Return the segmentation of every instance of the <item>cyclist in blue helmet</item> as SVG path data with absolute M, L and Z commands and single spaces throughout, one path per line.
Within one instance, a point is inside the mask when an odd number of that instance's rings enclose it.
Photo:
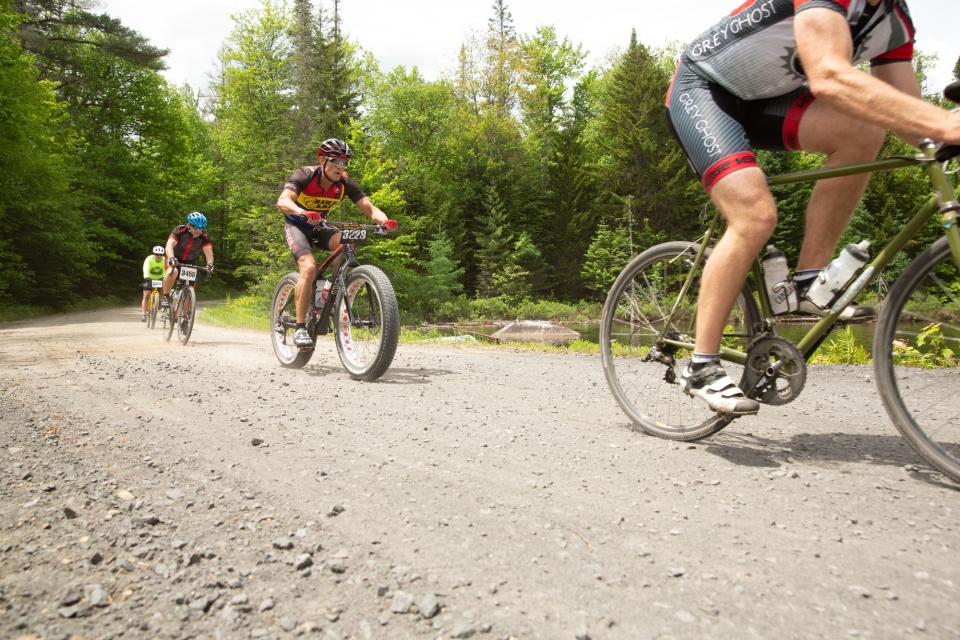
M 185 263 L 194 264 L 202 251 L 205 259 L 207 272 L 212 272 L 214 267 L 213 243 L 205 232 L 207 224 L 207 218 L 201 212 L 190 212 L 186 218 L 186 224 L 175 227 L 171 232 L 166 243 L 165 252 L 169 269 L 163 283 L 163 289 L 161 299 L 161 307 L 169 306 L 169 293 L 179 273 L 178 266 L 181 262 Z

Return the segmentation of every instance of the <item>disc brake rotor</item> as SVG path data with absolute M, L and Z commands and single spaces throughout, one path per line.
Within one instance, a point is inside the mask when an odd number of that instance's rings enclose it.
M 799 395 L 805 384 L 807 368 L 804 357 L 792 343 L 781 338 L 773 337 L 762 337 L 751 344 L 747 352 L 747 360 L 741 385 L 747 395 L 765 404 L 778 405 L 789 403 Z

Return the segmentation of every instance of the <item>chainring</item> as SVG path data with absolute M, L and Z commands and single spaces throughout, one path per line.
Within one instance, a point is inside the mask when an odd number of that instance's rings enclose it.
M 786 404 L 797 398 L 805 385 L 807 369 L 804 357 L 792 343 L 781 338 L 767 336 L 758 338 L 748 348 L 741 386 L 747 396 L 765 404 L 776 405 Z

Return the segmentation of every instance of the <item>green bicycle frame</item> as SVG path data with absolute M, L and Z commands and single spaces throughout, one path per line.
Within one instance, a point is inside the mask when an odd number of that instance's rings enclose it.
M 901 249 L 926 225 L 935 213 L 940 212 L 942 225 L 949 244 L 954 262 L 960 270 L 960 232 L 957 225 L 957 219 L 960 208 L 955 190 L 942 163 L 935 161 L 936 145 L 925 140 L 918 155 L 911 157 L 893 157 L 864 163 L 813 169 L 772 176 L 767 179 L 771 187 L 915 166 L 925 166 L 934 187 L 934 193 L 901 230 L 860 273 L 830 308 L 830 313 L 819 320 L 796 345 L 806 358 L 810 357 L 835 324 L 842 310 L 867 287 L 875 275 L 881 272 Z M 694 275 L 699 270 L 710 242 L 721 226 L 722 220 L 720 213 L 716 211 L 700 244 L 692 266 L 686 278 L 676 302 L 664 325 L 666 331 L 679 307 L 680 300 L 684 299 L 692 284 Z M 766 319 L 773 317 L 770 301 L 764 282 L 759 256 L 748 274 L 758 295 L 761 314 Z M 721 358 L 742 365 L 746 363 L 746 353 L 721 346 Z M 666 338 L 661 334 L 660 339 L 663 343 L 691 350 L 693 343 Z

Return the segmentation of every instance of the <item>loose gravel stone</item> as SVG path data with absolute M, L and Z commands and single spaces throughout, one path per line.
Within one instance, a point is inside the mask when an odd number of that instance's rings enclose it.
M 414 594 L 399 590 L 394 593 L 391 605 L 391 610 L 393 613 L 404 614 L 409 612 L 415 600 Z

